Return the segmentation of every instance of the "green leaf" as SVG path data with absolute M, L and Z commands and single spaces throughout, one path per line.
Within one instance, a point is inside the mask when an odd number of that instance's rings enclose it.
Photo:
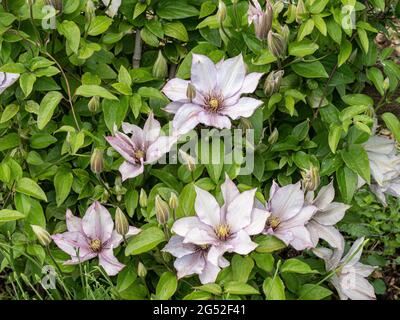
M 142 3 L 141 2 L 137 2 L 135 6 L 133 17 L 133 19 L 135 19 L 145 11 L 147 7 L 147 3 L 146 2 Z
M 163 231 L 156 227 L 151 227 L 144 230 L 140 233 L 132 238 L 129 242 L 125 250 L 125 255 L 137 255 L 151 250 L 166 239 Z
M 251 285 L 243 283 L 236 281 L 230 281 L 225 284 L 224 288 L 224 292 L 231 294 L 240 295 L 250 295 L 259 294 L 259 291 Z
M 113 128 L 114 124 L 119 127 L 125 118 L 129 109 L 129 96 L 122 96 L 119 101 L 104 99 L 101 103 L 105 122 L 110 132 L 113 132 Z
M 171 272 L 167 271 L 162 274 L 157 285 L 156 290 L 156 296 L 157 300 L 167 300 L 171 298 L 177 289 L 178 283 L 176 276 Z
M 343 160 L 348 167 L 362 177 L 369 185 L 371 180 L 370 173 L 370 168 L 369 161 L 367 153 L 364 148 L 360 145 L 353 144 L 348 146 L 347 150 L 342 150 L 341 155 Z
M 310 19 L 306 20 L 308 21 L 302 23 L 300 26 L 297 37 L 298 42 L 299 41 L 303 40 L 305 36 L 310 35 L 314 28 L 314 20 Z
M 0 151 L 2 151 L 10 149 L 17 147 L 20 143 L 20 136 L 16 133 L 11 133 L 4 136 L 5 137 L 0 137 Z
M 381 116 L 389 130 L 392 132 L 395 138 L 399 143 L 400 141 L 400 121 L 393 113 L 387 112 Z
M 255 240 L 256 243 L 258 243 L 258 247 L 256 249 L 257 252 L 264 253 L 268 253 L 276 251 L 286 247 L 285 243 L 283 242 L 279 239 L 274 236 L 270 235 L 261 235 L 263 236 L 258 236 Z
M 342 128 L 341 126 L 334 123 L 331 125 L 329 130 L 328 141 L 329 146 L 332 152 L 332 153 L 336 153 L 336 150 L 341 137 L 342 132 Z
M 327 28 L 329 36 L 337 43 L 340 45 L 341 44 L 342 36 L 342 31 L 341 27 L 337 24 L 333 18 L 331 18 L 327 20 Z
M 161 18 L 169 20 L 178 19 L 182 19 L 200 15 L 199 12 L 194 6 L 187 4 L 185 0 L 177 2 L 176 0 L 161 0 L 158 5 L 158 7 L 156 10 L 157 15 Z
M 374 101 L 373 100 L 370 96 L 363 94 L 347 94 L 349 95 L 344 95 L 341 97 L 344 102 L 349 105 L 363 105 L 371 107 L 374 105 Z
M 313 61 L 315 62 L 299 62 L 291 65 L 292 70 L 299 75 L 306 78 L 327 78 L 329 77 L 324 67 L 321 62 L 317 61 Z
M 351 42 L 344 38 L 341 44 L 340 51 L 338 57 L 338 67 L 339 67 L 345 63 L 349 58 L 352 52 L 352 46 Z
M 168 22 L 163 25 L 165 35 L 166 35 L 173 38 L 186 42 L 189 40 L 188 34 L 185 27 L 182 23 L 178 21 L 173 21 L 175 22 Z
M 313 14 L 313 18 L 315 26 L 321 33 L 322 35 L 326 36 L 327 34 L 327 26 L 322 16 L 318 14 L 314 15 Z
M 185 186 L 179 196 L 179 204 L 176 213 L 177 217 L 179 218 L 187 216 L 191 216 L 194 215 L 194 204 L 196 196 L 196 194 L 193 183 L 190 183 Z
M 249 256 L 243 257 L 237 254 L 235 254 L 232 259 L 231 263 L 232 267 L 232 273 L 233 277 L 236 281 L 246 283 L 254 266 L 254 262 Z
M 330 290 L 324 287 L 318 285 L 312 284 L 306 284 L 301 287 L 299 294 L 300 299 L 303 300 L 321 300 L 333 294 L 334 293 Z
M 367 52 L 368 54 L 369 46 L 369 40 L 366 31 L 362 28 L 357 28 L 358 37 L 359 37 L 361 44 L 362 48 L 366 54 Z
M 358 179 L 358 175 L 350 169 L 346 166 L 339 168 L 336 172 L 336 178 L 340 192 L 345 203 L 350 203 L 357 188 Z
M 52 91 L 48 93 L 47 93 L 40 103 L 39 112 L 37 120 L 37 125 L 40 130 L 42 130 L 47 124 L 51 119 L 53 115 L 55 109 L 58 105 L 62 99 L 63 97 L 61 93 L 57 91 Z
M 57 28 L 58 32 L 66 38 L 67 44 L 68 46 L 71 50 L 72 51 L 77 54 L 79 49 L 80 41 L 80 30 L 76 23 L 72 21 L 64 20 L 61 24 L 57 24 Z
M 65 201 L 69 194 L 72 186 L 73 180 L 73 175 L 69 169 L 65 167 L 60 167 L 62 168 L 59 168 L 55 176 L 54 177 L 54 183 L 56 194 L 56 202 L 58 207 Z
M 1 115 L 0 122 L 0 124 L 6 122 L 11 119 L 17 114 L 19 110 L 19 106 L 15 104 L 11 104 L 6 107 Z
M 320 47 L 315 43 L 310 40 L 306 39 L 298 42 L 293 42 L 289 44 L 289 54 L 293 56 L 302 57 L 312 54 Z
M 100 86 L 96 85 L 82 85 L 76 89 L 75 95 L 78 95 L 86 97 L 91 97 L 96 96 L 110 100 L 118 100 L 118 98 L 112 94 L 106 89 Z
M 19 211 L 7 209 L 3 209 L 1 210 L 0 211 L 0 223 L 6 222 L 13 221 L 25 218 L 25 215 Z
M 29 178 L 24 177 L 24 178 L 19 179 L 16 185 L 16 191 L 35 198 L 41 200 L 47 201 L 47 199 L 46 195 L 39 185 L 36 182 Z
M 312 270 L 310 266 L 306 263 L 298 259 L 292 258 L 285 261 L 280 269 L 280 272 L 295 273 L 303 274 L 318 273 L 318 271 L 314 270 Z
M 96 16 L 91 22 L 88 31 L 88 35 L 92 36 L 96 36 L 106 32 L 111 25 L 113 21 L 114 20 L 110 18 L 105 16 Z
M 285 287 L 281 279 L 277 274 L 274 278 L 268 277 L 264 280 L 263 285 L 263 291 L 265 295 L 267 300 L 286 300 L 285 291 Z
M 366 74 L 368 79 L 373 83 L 375 87 L 382 96 L 384 95 L 385 91 L 383 86 L 384 80 L 382 73 L 379 69 L 375 67 L 368 68 Z
M 31 73 L 25 73 L 23 74 L 22 74 L 19 81 L 20 85 L 21 88 L 26 98 L 32 92 L 33 86 L 36 81 L 36 75 Z
M 251 255 L 251 257 L 255 260 L 257 267 L 267 272 L 272 272 L 274 268 L 274 262 L 275 260 L 273 255 L 269 253 L 259 253 L 253 252 Z
M 202 291 L 211 293 L 218 296 L 222 294 L 222 289 L 220 285 L 214 283 L 210 283 L 200 286 L 194 288 Z

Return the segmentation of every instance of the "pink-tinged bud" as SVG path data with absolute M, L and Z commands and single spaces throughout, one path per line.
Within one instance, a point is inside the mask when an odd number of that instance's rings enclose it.
M 303 1 L 304 0 L 299 0 L 296 7 L 296 20 L 299 24 L 304 19 L 307 13 L 307 10 Z
M 319 171 L 317 167 L 312 165 L 310 169 L 301 172 L 302 178 L 303 176 L 302 185 L 304 190 L 309 191 L 315 191 L 318 187 L 320 183 L 320 180 Z
M 48 246 L 51 242 L 52 240 L 50 234 L 45 229 L 40 226 L 36 225 L 31 225 L 31 227 L 38 240 L 40 244 L 44 246 Z
M 91 156 L 90 164 L 91 168 L 91 170 L 93 173 L 98 174 L 102 172 L 103 170 L 104 161 L 103 158 L 103 151 L 97 148 L 95 148 Z
M 280 87 L 284 73 L 283 69 L 279 71 L 274 71 L 270 72 L 266 79 L 264 83 L 264 92 L 267 97 L 268 97 L 275 93 L 276 92 L 278 92 Z
M 194 171 L 196 167 L 196 160 L 191 156 L 185 152 L 180 149 L 179 152 L 180 155 L 183 161 L 183 162 L 187 167 L 190 172 Z
M 271 145 L 275 144 L 278 140 L 279 136 L 279 132 L 276 127 L 273 131 L 268 138 L 268 143 Z
M 98 96 L 94 96 L 89 100 L 88 107 L 88 108 L 91 113 L 95 113 L 99 111 L 100 107 L 100 98 Z
M 115 228 L 116 230 L 120 235 L 124 236 L 128 233 L 129 229 L 129 224 L 128 220 L 125 215 L 120 208 L 117 208 L 115 214 Z
M 155 203 L 156 217 L 159 224 L 163 225 L 168 221 L 169 217 L 169 207 L 167 203 L 158 195 L 155 198 Z
M 157 59 L 156 60 L 153 66 L 152 73 L 154 77 L 161 79 L 167 77 L 168 73 L 168 67 L 167 62 L 162 53 L 161 50 L 158 53 Z
M 227 9 L 225 3 L 221 0 L 219 0 L 217 15 L 217 21 L 221 24 L 225 21 L 227 13 Z
M 178 208 L 179 202 L 177 195 L 173 192 L 172 191 L 169 199 L 169 205 L 172 210 L 176 210 Z
M 196 95 L 196 89 L 193 84 L 189 83 L 187 87 L 186 94 L 187 97 L 190 101 L 191 102 L 195 99 Z
M 260 5 L 257 0 L 252 0 L 249 5 L 248 16 L 248 24 L 254 23 L 255 34 L 258 39 L 263 40 L 267 39 L 268 32 L 271 30 L 274 12 L 273 14 L 273 8 L 271 4 L 268 0 L 266 2 L 266 7 L 264 11 L 262 9 Z
M 285 38 L 281 35 L 280 34 L 269 31 L 268 36 L 267 42 L 269 51 L 277 58 L 281 58 L 285 53 L 287 44 Z
M 141 187 L 139 199 L 139 204 L 142 208 L 146 208 L 148 203 L 148 199 L 146 191 L 142 188 Z

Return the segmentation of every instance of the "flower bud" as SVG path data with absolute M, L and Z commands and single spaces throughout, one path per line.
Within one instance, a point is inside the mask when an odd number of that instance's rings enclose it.
M 163 225 L 168 221 L 169 217 L 169 208 L 167 203 L 158 195 L 155 198 L 155 203 L 156 217 L 159 224 Z
M 38 240 L 40 244 L 44 246 L 48 246 L 51 242 L 52 240 L 50 234 L 45 229 L 40 226 L 36 225 L 31 225 L 31 227 Z
M 268 138 L 268 143 L 271 145 L 275 144 L 278 140 L 279 136 L 279 133 L 276 127 L 273 131 Z
M 264 83 L 264 92 L 267 97 L 268 97 L 275 93 L 276 92 L 278 92 L 280 87 L 284 73 L 283 69 L 278 71 L 273 71 L 269 73 Z
M 118 206 L 115 213 L 115 228 L 118 233 L 123 236 L 124 236 L 128 233 L 129 229 L 129 223 L 127 218 L 120 208 Z
M 137 273 L 139 277 L 144 278 L 145 278 L 147 274 L 147 270 L 145 266 L 144 266 L 142 262 L 139 261 L 137 269 Z
M 313 191 L 317 189 L 320 183 L 320 180 L 319 171 L 317 167 L 312 165 L 310 169 L 301 172 L 303 179 L 302 181 L 303 189 L 309 191 Z
M 57 9 L 57 14 L 62 13 L 63 5 L 62 0 L 45 0 L 45 3 L 50 6 L 52 6 L 56 11 Z
M 277 58 L 281 57 L 285 54 L 286 50 L 286 42 L 285 38 L 281 35 L 280 34 L 269 31 L 268 36 L 267 42 L 269 51 Z
M 152 73 L 154 77 L 161 79 L 167 77 L 168 73 L 168 67 L 167 62 L 162 53 L 161 50 L 158 52 L 158 56 L 153 66 Z
M 94 16 L 96 8 L 92 0 L 88 0 L 86 4 L 86 14 L 90 17 Z
M 296 7 L 296 21 L 300 24 L 304 17 L 307 12 L 305 5 L 303 1 L 304 0 L 299 0 Z
M 147 206 L 148 200 L 146 192 L 143 188 L 141 188 L 140 193 L 139 200 L 139 204 L 142 208 L 146 208 Z
M 390 86 L 390 82 L 388 77 L 386 77 L 383 82 L 383 87 L 384 91 L 387 91 L 388 90 Z
M 101 150 L 97 148 L 95 148 L 91 156 L 90 162 L 91 170 L 93 173 L 98 174 L 102 172 L 103 170 L 103 166 L 104 162 L 103 157 L 103 150 Z
M 221 24 L 225 21 L 227 13 L 227 9 L 225 3 L 221 0 L 219 0 L 218 9 L 216 16 L 217 16 L 217 21 Z
M 196 166 L 196 160 L 191 156 L 185 152 L 180 149 L 179 148 L 179 153 L 184 163 L 188 168 L 189 171 L 191 172 L 195 170 Z
M 99 111 L 100 107 L 100 98 L 98 96 L 94 96 L 89 100 L 88 107 L 88 108 L 91 113 L 95 113 Z
M 245 129 L 245 131 L 253 128 L 253 126 L 251 122 L 248 118 L 240 118 L 240 126 L 244 131 Z
M 189 83 L 187 87 L 186 94 L 187 98 L 191 101 L 189 102 L 192 102 L 194 98 L 195 100 L 196 94 L 196 89 L 193 84 Z
M 263 40 L 267 39 L 268 32 L 271 30 L 273 17 L 274 15 L 273 8 L 271 4 L 268 0 L 266 2 L 266 8 L 264 12 L 259 4 L 256 0 L 249 4 L 249 9 L 247 15 L 248 20 L 249 24 L 253 23 L 254 25 L 255 34 L 258 39 Z
M 173 192 L 172 191 L 169 199 L 169 206 L 172 210 L 176 210 L 178 208 L 179 202 L 177 195 Z

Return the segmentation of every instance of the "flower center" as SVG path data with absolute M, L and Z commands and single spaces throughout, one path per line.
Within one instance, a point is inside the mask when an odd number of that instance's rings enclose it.
M 209 248 L 209 245 L 207 244 L 202 244 L 204 245 L 199 245 L 199 247 L 203 250 L 205 250 Z
M 205 99 L 205 109 L 209 111 L 210 112 L 215 113 L 219 111 L 223 105 L 223 98 L 221 95 L 213 93 L 214 94 L 211 94 L 207 97 Z
M 102 244 L 101 246 L 101 241 L 98 239 L 94 239 L 90 241 L 90 248 L 95 252 L 99 252 L 101 250 Z
M 134 156 L 137 160 L 141 160 L 139 159 L 144 158 L 144 152 L 142 150 L 138 149 L 139 150 L 135 150 L 134 155 Z
M 281 222 L 279 218 L 274 216 L 272 216 L 267 219 L 267 225 L 273 229 L 277 228 L 279 226 L 280 222 Z
M 226 240 L 230 234 L 230 227 L 227 225 L 222 224 L 218 226 L 215 231 L 218 238 L 222 240 Z
M 219 107 L 219 102 L 216 98 L 212 98 L 211 100 L 210 98 L 209 105 L 211 110 L 216 111 Z

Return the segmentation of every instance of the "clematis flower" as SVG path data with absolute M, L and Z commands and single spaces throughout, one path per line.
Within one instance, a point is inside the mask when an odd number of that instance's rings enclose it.
M 71 260 L 64 262 L 65 265 L 76 264 L 98 257 L 99 263 L 110 276 L 115 275 L 124 268 L 124 265 L 118 261 L 114 255 L 113 250 L 119 246 L 123 238 L 114 228 L 114 223 L 108 210 L 98 202 L 96 200 L 87 210 L 83 218 L 75 217 L 70 210 L 67 210 L 66 215 L 67 232 L 59 234 L 55 234 L 51 237 L 59 248 L 71 256 Z M 130 226 L 126 237 L 138 234 L 141 230 L 137 228 Z
M 161 130 L 160 123 L 155 119 L 151 112 L 143 128 L 143 129 L 133 124 L 123 123 L 122 126 L 123 133 L 116 131 L 114 136 L 105 137 L 108 142 L 125 160 L 119 168 L 123 181 L 130 178 L 133 178 L 143 173 L 145 164 L 149 164 L 153 163 L 162 157 L 165 153 L 169 152 L 172 146 L 176 141 L 176 137 L 164 136 L 160 136 Z M 133 136 L 129 137 L 125 134 L 130 134 Z
M 250 240 L 250 236 L 261 233 L 265 224 L 267 217 L 267 211 L 260 205 L 255 204 L 255 195 L 256 189 L 249 190 L 241 193 L 227 175 L 226 180 L 221 186 L 222 195 L 225 202 L 221 208 L 215 198 L 209 193 L 201 188 L 195 187 L 196 192 L 195 209 L 197 216 L 182 218 L 176 221 L 171 230 L 176 234 L 184 238 L 183 243 L 208 248 L 207 260 L 213 265 L 222 267 L 227 266 L 226 260 L 222 257 L 225 252 L 234 252 L 240 254 L 248 254 L 256 248 L 257 244 Z
M 2 72 L 0 72 L 0 94 L 2 94 L 6 89 L 12 85 L 19 79 L 20 75 L 18 74 Z
M 354 300 L 374 300 L 376 299 L 373 286 L 365 278 L 369 276 L 375 269 L 373 266 L 366 265 L 359 262 L 362 253 L 362 249 L 361 247 L 365 238 L 361 238 L 356 240 L 346 255 L 341 260 L 336 258 L 337 254 L 333 250 L 325 248 L 319 248 L 313 249 L 314 253 L 325 261 L 326 269 L 328 271 L 335 271 L 330 279 L 330 281 L 337 291 L 341 300 L 345 300 L 349 299 Z
M 110 17 L 112 18 L 117 14 L 118 10 L 121 5 L 122 0 L 102 0 L 103 4 L 107 7 L 106 14 Z
M 266 2 L 266 8 L 264 12 L 261 7 L 258 0 L 250 0 L 249 7 L 247 15 L 248 17 L 248 24 L 254 24 L 255 34 L 257 38 L 261 40 L 265 40 L 272 26 L 273 10 L 271 4 L 268 0 Z
M 400 198 L 400 156 L 397 151 L 396 144 L 394 140 L 384 136 L 373 135 L 369 139 L 363 146 L 368 155 L 371 173 L 373 179 L 370 188 L 385 207 L 387 204 L 385 194 L 389 194 Z M 365 185 L 365 181 L 359 177 L 359 186 Z
M 304 194 L 301 188 L 300 182 L 282 187 L 279 187 L 274 181 L 270 191 L 270 197 L 267 205 L 267 209 L 270 213 L 263 234 L 270 234 L 275 236 L 281 240 L 287 245 L 291 245 L 297 250 L 301 250 L 313 247 L 313 244 L 309 230 L 305 226 L 316 212 L 318 207 L 305 203 L 304 198 Z
M 340 232 L 333 226 L 341 220 L 342 220 L 345 214 L 346 210 L 350 208 L 350 206 L 339 202 L 333 202 L 335 195 L 335 191 L 332 180 L 328 185 L 322 187 L 317 195 L 314 199 L 314 192 L 311 191 L 306 194 L 306 202 L 317 207 L 317 211 L 306 225 L 306 227 L 310 233 L 313 247 L 316 247 L 320 238 L 328 242 L 332 247 L 342 251 L 344 250 L 344 239 Z
M 221 268 L 228 266 L 229 262 L 222 258 L 219 261 L 219 266 L 213 265 L 207 258 L 210 247 L 206 245 L 201 246 L 190 243 L 184 243 L 184 238 L 176 235 L 171 237 L 167 245 L 161 250 L 171 254 L 177 258 L 174 263 L 174 266 L 177 271 L 178 278 L 180 278 L 198 273 L 201 284 L 212 283 L 215 281 Z
M 215 65 L 209 58 L 203 55 L 193 54 L 192 60 L 191 77 L 190 81 L 177 78 L 172 79 L 166 84 L 162 90 L 165 95 L 172 101 L 164 110 L 175 115 L 173 121 L 173 127 L 178 134 L 184 134 L 196 127 L 199 123 L 221 129 L 231 127 L 231 119 L 234 120 L 240 117 L 250 117 L 254 112 L 263 102 L 254 98 L 244 97 L 240 98 L 242 94 L 251 93 L 255 91 L 259 81 L 263 74 L 254 72 L 246 75 L 246 67 L 244 63 L 242 55 L 222 61 Z

